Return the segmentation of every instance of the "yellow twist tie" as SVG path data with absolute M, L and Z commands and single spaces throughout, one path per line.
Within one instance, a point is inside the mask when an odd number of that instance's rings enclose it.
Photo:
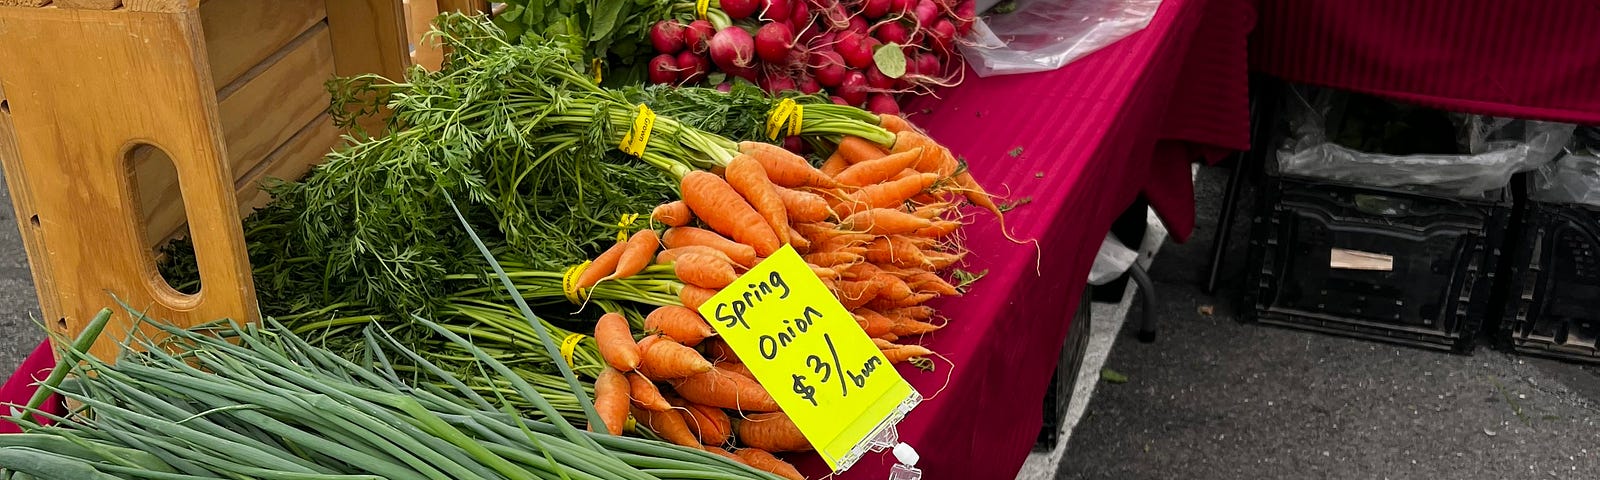
M 801 106 L 792 99 L 787 98 L 780 101 L 769 114 L 766 124 L 766 132 L 769 139 L 776 140 L 783 131 L 783 126 L 787 123 L 789 127 L 789 135 L 798 135 L 800 131 L 801 117 L 803 111 Z
M 636 157 L 641 157 L 647 144 L 657 116 L 645 104 L 640 104 L 636 115 L 633 120 L 632 126 L 627 134 L 623 138 L 619 147 L 623 152 Z
M 640 215 L 635 213 L 629 213 L 621 216 L 617 226 L 619 230 L 617 234 L 617 242 L 623 242 L 628 240 L 628 228 L 632 227 Z
M 576 347 L 587 335 L 577 333 L 573 333 L 563 339 L 560 346 L 560 353 L 570 368 L 574 366 L 573 354 Z
M 596 58 L 592 60 L 591 70 L 592 68 L 594 75 L 594 80 L 596 84 L 600 84 L 602 81 L 602 71 L 601 73 L 602 62 L 600 58 Z
M 582 294 L 581 290 L 578 286 L 578 280 L 584 272 L 593 262 L 590 260 L 568 268 L 563 274 L 562 283 L 563 292 L 568 300 L 573 303 L 577 304 L 582 302 Z
M 705 20 L 708 18 L 709 0 L 696 0 L 696 13 L 698 19 Z

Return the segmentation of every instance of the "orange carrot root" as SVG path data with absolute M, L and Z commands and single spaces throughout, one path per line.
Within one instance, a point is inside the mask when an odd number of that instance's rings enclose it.
M 757 381 L 717 364 L 709 371 L 670 382 L 677 394 L 690 401 L 701 404 L 747 412 L 774 412 L 781 409 L 773 398 Z
M 596 324 L 594 336 L 600 354 L 609 366 L 623 372 L 633 371 L 638 368 L 642 360 L 642 354 L 634 340 L 626 318 L 621 313 L 605 313 Z
M 636 373 L 626 375 L 630 386 L 630 396 L 633 406 L 639 408 L 657 412 L 671 410 L 672 406 L 663 396 L 658 387 L 649 379 Z
M 738 423 L 736 429 L 738 437 L 743 444 L 771 452 L 800 451 L 813 450 L 812 446 L 789 417 L 781 412 L 747 414 L 744 420 Z
M 650 331 L 659 332 L 687 346 L 695 346 L 701 343 L 706 338 L 716 335 L 714 330 L 696 311 L 685 307 L 668 305 L 659 307 L 652 311 L 645 319 L 645 328 Z
M 693 171 L 683 177 L 680 188 L 683 198 L 697 217 L 718 232 L 731 235 L 735 241 L 754 247 L 758 255 L 768 256 L 782 245 L 779 238 L 759 212 L 724 179 L 708 172 Z
M 630 237 L 617 262 L 616 270 L 611 274 L 603 278 L 601 281 L 628 278 L 638 273 L 648 266 L 660 246 L 659 238 L 656 232 L 650 229 L 645 229 L 637 232 Z
M 595 393 L 594 406 L 608 433 L 612 435 L 621 435 L 628 416 L 630 401 L 630 384 L 623 372 L 607 366 L 598 376 L 595 383 Z
M 754 266 L 757 253 L 754 247 L 732 241 L 715 232 L 703 229 L 691 227 L 676 227 L 666 231 L 662 239 L 667 248 L 676 248 L 688 246 L 704 246 L 722 251 L 733 263 L 747 267 Z
M 594 260 L 579 276 L 576 285 L 579 289 L 592 287 L 602 279 L 614 273 L 623 252 L 627 248 L 628 242 L 622 241 L 614 244 Z
M 668 380 L 684 378 L 711 370 L 713 365 L 693 349 L 660 335 L 654 335 L 639 341 L 642 360 L 638 371 L 653 380 Z
M 694 219 L 691 211 L 687 204 L 680 200 L 657 206 L 652 212 L 652 219 L 669 227 L 677 227 L 686 225 Z

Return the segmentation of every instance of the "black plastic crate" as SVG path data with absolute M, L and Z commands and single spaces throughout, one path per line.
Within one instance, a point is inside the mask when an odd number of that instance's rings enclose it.
M 1509 293 L 1497 340 L 1500 345 L 1523 353 L 1600 363 L 1600 350 L 1596 347 L 1600 334 L 1600 259 L 1600 208 L 1529 201 L 1523 217 L 1520 240 L 1511 256 L 1511 275 L 1506 283 Z
M 1092 304 L 1093 292 L 1103 289 L 1090 286 L 1084 290 L 1080 299 L 1080 304 L 1069 328 L 1069 332 L 1047 390 L 1043 405 L 1043 423 L 1034 447 L 1034 451 L 1052 451 L 1060 441 L 1061 427 L 1072 401 L 1078 375 L 1083 363 L 1092 331 Z M 1087 399 L 1075 399 L 1082 402 Z
M 1466 353 L 1472 350 L 1489 311 L 1499 250 L 1509 225 L 1513 204 L 1508 190 L 1495 191 L 1483 199 L 1462 199 L 1416 191 L 1360 186 L 1282 176 L 1268 176 L 1253 221 L 1245 305 L 1253 320 L 1264 323 Z

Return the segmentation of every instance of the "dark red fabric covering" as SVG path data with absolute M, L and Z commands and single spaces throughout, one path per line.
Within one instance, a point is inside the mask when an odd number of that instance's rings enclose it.
M 1600 2 L 1563 0 L 1258 0 L 1259 26 L 1250 48 L 1251 68 L 1285 80 L 1363 92 L 1444 109 L 1503 116 L 1600 124 Z
M 898 429 L 902 440 L 918 449 L 925 479 L 1012 479 L 1036 439 L 1042 420 L 1041 404 L 1092 261 L 1111 223 L 1143 191 L 1177 236 L 1187 236 L 1195 218 L 1189 164 L 1199 156 L 1248 147 L 1245 41 L 1251 25 L 1247 0 L 1166 0 L 1147 29 L 1054 72 L 985 78 L 969 75 L 963 85 L 909 105 L 913 121 L 968 161 L 976 179 L 993 193 L 1032 202 L 1007 213 L 1006 224 L 1015 238 L 1038 240 L 1037 246 L 1007 241 L 992 217 L 981 213 L 967 229 L 970 253 L 965 269 L 989 272 L 967 295 L 937 305 L 951 319 L 948 327 L 922 340 L 924 344 L 952 359 L 930 374 L 903 366 L 900 371 L 928 400 L 911 413 Z M 890 454 L 869 455 L 839 479 L 883 479 L 894 461 Z M 798 458 L 806 474 L 819 479 L 827 470 L 818 458 Z M 1020 146 L 1021 154 L 1015 159 L 1008 153 Z
M 35 384 L 45 379 L 56 364 L 50 344 L 46 342 L 40 344 L 0 388 L 0 434 L 20 432 L 18 426 L 4 419 L 12 415 L 10 405 L 26 405 L 36 390 Z M 47 413 L 59 415 L 65 410 L 56 397 L 52 396 L 41 409 Z

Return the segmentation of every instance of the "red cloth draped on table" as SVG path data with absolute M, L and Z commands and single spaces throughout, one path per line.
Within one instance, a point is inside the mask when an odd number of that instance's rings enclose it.
M 0 404 L 25 405 L 36 390 L 36 383 L 44 380 L 56 364 L 50 344 L 46 342 L 40 344 L 0 388 Z M 20 430 L 16 425 L 3 419 L 12 415 L 10 408 L 0 408 L 0 434 L 9 433 L 16 433 Z M 51 397 L 41 409 L 48 413 L 58 415 L 64 412 L 64 408 L 55 397 Z
M 1042 420 L 1041 403 L 1095 253 L 1112 222 L 1142 191 L 1180 239 L 1191 231 L 1194 220 L 1190 164 L 1201 155 L 1248 147 L 1245 44 L 1252 18 L 1247 0 L 1165 0 L 1147 29 L 1053 72 L 984 78 L 968 75 L 963 85 L 909 105 L 913 120 L 967 161 L 980 184 L 1011 201 L 1028 198 L 1032 201 L 1007 213 L 1006 224 L 1015 238 L 1037 239 L 1037 246 L 1008 241 L 990 215 L 978 214 L 969 227 L 967 270 L 989 272 L 967 295 L 937 305 L 950 324 L 921 341 L 952 360 L 930 373 L 902 367 L 901 372 L 928 399 L 899 426 L 900 439 L 919 450 L 924 479 L 998 479 L 1014 477 L 1038 435 Z M 839 479 L 884 479 L 895 459 L 885 454 L 868 456 Z M 803 471 L 815 479 L 827 471 L 819 459 L 802 458 Z
M 1258 0 L 1260 22 L 1250 48 L 1251 68 L 1282 79 L 1373 94 L 1444 109 L 1502 116 L 1600 124 L 1600 2 L 1561 0 L 1275 0 Z

